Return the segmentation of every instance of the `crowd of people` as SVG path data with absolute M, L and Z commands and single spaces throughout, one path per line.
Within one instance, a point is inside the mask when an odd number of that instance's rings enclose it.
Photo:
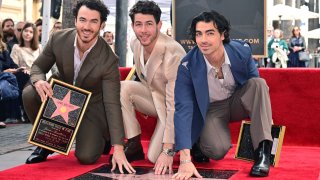
M 8 120 L 26 118 L 33 123 L 42 102 L 53 96 L 52 88 L 45 78 L 45 74 L 56 64 L 57 70 L 52 76 L 62 81 L 92 92 L 91 99 L 88 104 L 76 137 L 75 157 L 82 164 L 93 164 L 104 154 L 109 154 L 111 147 L 115 148 L 109 160 L 112 165 L 112 171 L 118 168 L 120 172 L 134 173 L 135 169 L 131 166 L 131 162 L 145 158 L 140 136 L 141 132 L 140 125 L 135 115 L 136 110 L 147 116 L 157 117 L 157 124 L 150 142 L 147 154 L 148 160 L 154 164 L 154 174 L 172 173 L 173 156 L 179 151 L 180 158 L 178 171 L 171 177 L 175 179 L 187 179 L 193 176 L 201 178 L 194 163 L 209 162 L 209 159 L 218 160 L 223 158 L 231 148 L 230 130 L 228 124 L 232 121 L 240 121 L 247 118 L 251 119 L 250 131 L 254 148 L 254 162 L 249 175 L 265 177 L 269 174 L 272 143 L 271 131 L 272 113 L 268 86 L 265 80 L 260 77 L 252 55 L 250 44 L 236 40 L 231 40 L 229 34 L 231 26 L 224 16 L 215 11 L 201 12 L 191 20 L 189 32 L 196 45 L 193 49 L 186 53 L 182 46 L 171 37 L 171 30 L 165 34 L 160 32 L 162 24 L 160 19 L 162 11 L 154 1 L 138 1 L 130 10 L 131 25 L 136 37 L 131 42 L 138 81 L 121 81 L 118 66 L 119 61 L 113 50 L 114 36 L 112 32 L 103 32 L 103 38 L 99 35 L 105 24 L 109 11 L 101 0 L 79 0 L 74 7 L 75 28 L 62 30 L 61 22 L 55 23 L 47 45 L 43 47 L 39 44 L 40 39 L 42 20 L 35 23 L 18 22 L 15 27 L 12 19 L 3 19 L 0 37 L 0 66 L 1 74 L 7 74 L 9 83 L 16 86 L 18 94 L 6 99 L 1 99 L 0 115 L 3 127 Z M 306 65 L 300 62 L 298 52 L 305 50 L 305 42 L 298 27 L 295 27 L 289 44 L 282 39 L 281 30 L 275 29 L 268 45 L 269 57 L 266 61 L 275 67 L 302 67 Z M 38 146 L 26 160 L 27 164 L 44 162 L 53 151 Z
M 307 51 L 305 38 L 301 34 L 300 27 L 296 26 L 293 27 L 291 37 L 288 39 L 284 39 L 283 35 L 283 31 L 279 29 L 274 29 L 272 26 L 267 28 L 267 39 L 268 57 L 264 59 L 262 66 L 267 67 L 277 68 L 298 67 L 308 67 L 309 63 L 310 57 L 303 58 L 298 54 L 305 53 L 309 57 L 308 49 Z
M 9 74 L 13 76 L 19 89 L 19 97 L 8 97 L 0 100 L 0 120 L 2 128 L 6 127 L 6 123 L 27 122 L 29 121 L 24 111 L 24 108 L 22 100 L 22 91 L 25 86 L 29 81 L 31 67 L 36 58 L 38 57 L 42 50 L 42 48 L 39 42 L 39 31 L 34 23 L 18 21 L 15 26 L 13 19 L 8 18 L 3 20 L 1 24 L 0 33 L 0 42 L 1 46 L 0 51 L 0 70 L 1 74 Z M 1 86 L 1 91 L 10 88 Z M 2 81 L 6 81 L 3 78 Z

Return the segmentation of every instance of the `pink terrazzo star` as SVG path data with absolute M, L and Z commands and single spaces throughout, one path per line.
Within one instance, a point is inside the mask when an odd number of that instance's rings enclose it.
M 70 103 L 70 90 L 66 95 L 63 100 L 55 99 L 57 98 L 52 98 L 52 99 L 57 107 L 55 111 L 51 116 L 51 118 L 55 117 L 56 116 L 61 115 L 65 122 L 68 124 L 69 117 L 68 114 L 69 112 L 77 109 L 81 107 L 77 106 L 76 106 Z

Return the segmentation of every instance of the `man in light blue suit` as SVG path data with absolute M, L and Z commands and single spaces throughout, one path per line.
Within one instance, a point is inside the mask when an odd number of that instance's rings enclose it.
M 190 27 L 190 34 L 197 45 L 184 57 L 178 69 L 175 90 L 175 113 L 174 117 L 176 150 L 180 152 L 180 164 L 178 172 L 172 177 L 176 179 L 187 179 L 193 175 L 200 178 L 201 176 L 196 169 L 191 160 L 191 154 L 195 162 L 203 161 L 204 158 L 199 158 L 199 154 L 210 158 L 216 160 L 222 159 L 231 147 L 230 131 L 228 125 L 229 121 L 239 121 L 247 118 L 251 118 L 251 124 L 250 131 L 255 152 L 255 162 L 251 170 L 250 175 L 255 176 L 268 176 L 269 171 L 272 142 L 271 132 L 272 120 L 271 104 L 269 94 L 269 89 L 264 79 L 259 78 L 259 74 L 253 59 L 250 45 L 244 42 L 230 40 L 229 36 L 230 26 L 229 22 L 220 14 L 214 11 L 204 12 L 194 18 Z

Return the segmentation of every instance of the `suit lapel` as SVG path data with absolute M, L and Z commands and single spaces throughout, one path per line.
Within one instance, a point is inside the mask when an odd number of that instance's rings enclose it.
M 100 53 L 99 53 L 101 45 L 102 45 L 101 40 L 99 37 L 97 42 L 88 54 L 84 60 L 84 61 L 81 67 L 77 77 L 75 85 L 79 87 L 81 87 L 82 84 L 84 79 L 85 79 L 91 70 L 96 66 L 97 62 L 97 60 L 101 58 L 102 57 L 98 57 Z
M 231 65 L 231 71 L 234 78 L 236 82 L 236 83 L 240 84 L 244 84 L 242 83 L 247 79 L 245 78 L 247 75 L 247 70 L 244 68 L 247 67 L 242 65 L 245 63 L 241 58 L 241 56 L 236 53 L 238 51 L 235 51 L 230 43 L 225 45 L 224 44 L 225 49 L 230 61 Z
M 204 121 L 206 118 L 207 110 L 209 103 L 209 96 L 208 85 L 207 74 L 207 70 L 204 58 L 201 52 L 200 54 L 198 48 L 193 55 L 191 63 L 191 67 L 192 67 L 190 70 L 192 78 L 193 76 L 192 80 L 194 85 L 195 93 L 199 108 L 201 112 Z
M 63 71 L 64 81 L 69 84 L 73 84 L 74 70 L 74 44 L 76 33 L 75 29 L 72 34 L 72 36 L 68 36 L 68 37 L 65 42 L 67 43 L 61 46 L 69 47 L 73 47 L 71 48 L 64 48 L 63 53 L 64 54 L 62 60 L 63 58 L 63 63 L 62 61 L 63 67 Z
M 162 37 L 162 34 L 160 34 L 156 43 L 155 47 L 154 47 L 152 52 L 149 58 L 148 63 L 147 80 L 148 84 L 150 85 L 154 76 L 156 71 L 162 62 L 164 54 L 165 48 L 164 44 L 163 46 L 164 41 Z
M 133 50 L 134 54 L 134 59 L 136 68 L 136 72 L 139 78 L 142 82 L 146 83 L 145 79 L 144 78 L 143 76 L 142 78 L 141 67 L 140 56 L 142 48 L 140 47 L 142 47 L 138 39 L 135 39 L 134 48 Z

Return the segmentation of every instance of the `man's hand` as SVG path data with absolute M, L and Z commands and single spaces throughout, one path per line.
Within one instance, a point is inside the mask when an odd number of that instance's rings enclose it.
M 186 180 L 190 178 L 191 178 L 192 175 L 194 175 L 198 178 L 202 178 L 202 176 L 200 175 L 192 162 L 189 162 L 181 164 L 180 165 L 177 173 L 172 176 L 172 179 Z
M 155 170 L 155 174 L 157 175 L 161 174 L 165 174 L 167 170 L 168 167 L 169 169 L 169 174 L 172 174 L 172 170 L 173 158 L 172 156 L 169 156 L 164 153 L 161 153 L 159 156 L 153 169 Z
M 117 165 L 118 165 L 119 170 L 123 175 L 123 167 L 121 166 L 124 166 L 128 173 L 132 173 L 137 172 L 134 169 L 127 160 L 124 152 L 123 147 L 122 145 L 114 145 L 114 151 L 112 159 L 112 167 L 111 171 L 114 171 Z
M 50 96 L 48 97 L 52 98 L 53 92 L 51 85 L 46 81 L 40 80 L 34 83 L 34 87 L 35 87 L 37 92 L 41 98 L 42 103 L 43 102 L 45 101 L 47 97 L 45 96 Z

